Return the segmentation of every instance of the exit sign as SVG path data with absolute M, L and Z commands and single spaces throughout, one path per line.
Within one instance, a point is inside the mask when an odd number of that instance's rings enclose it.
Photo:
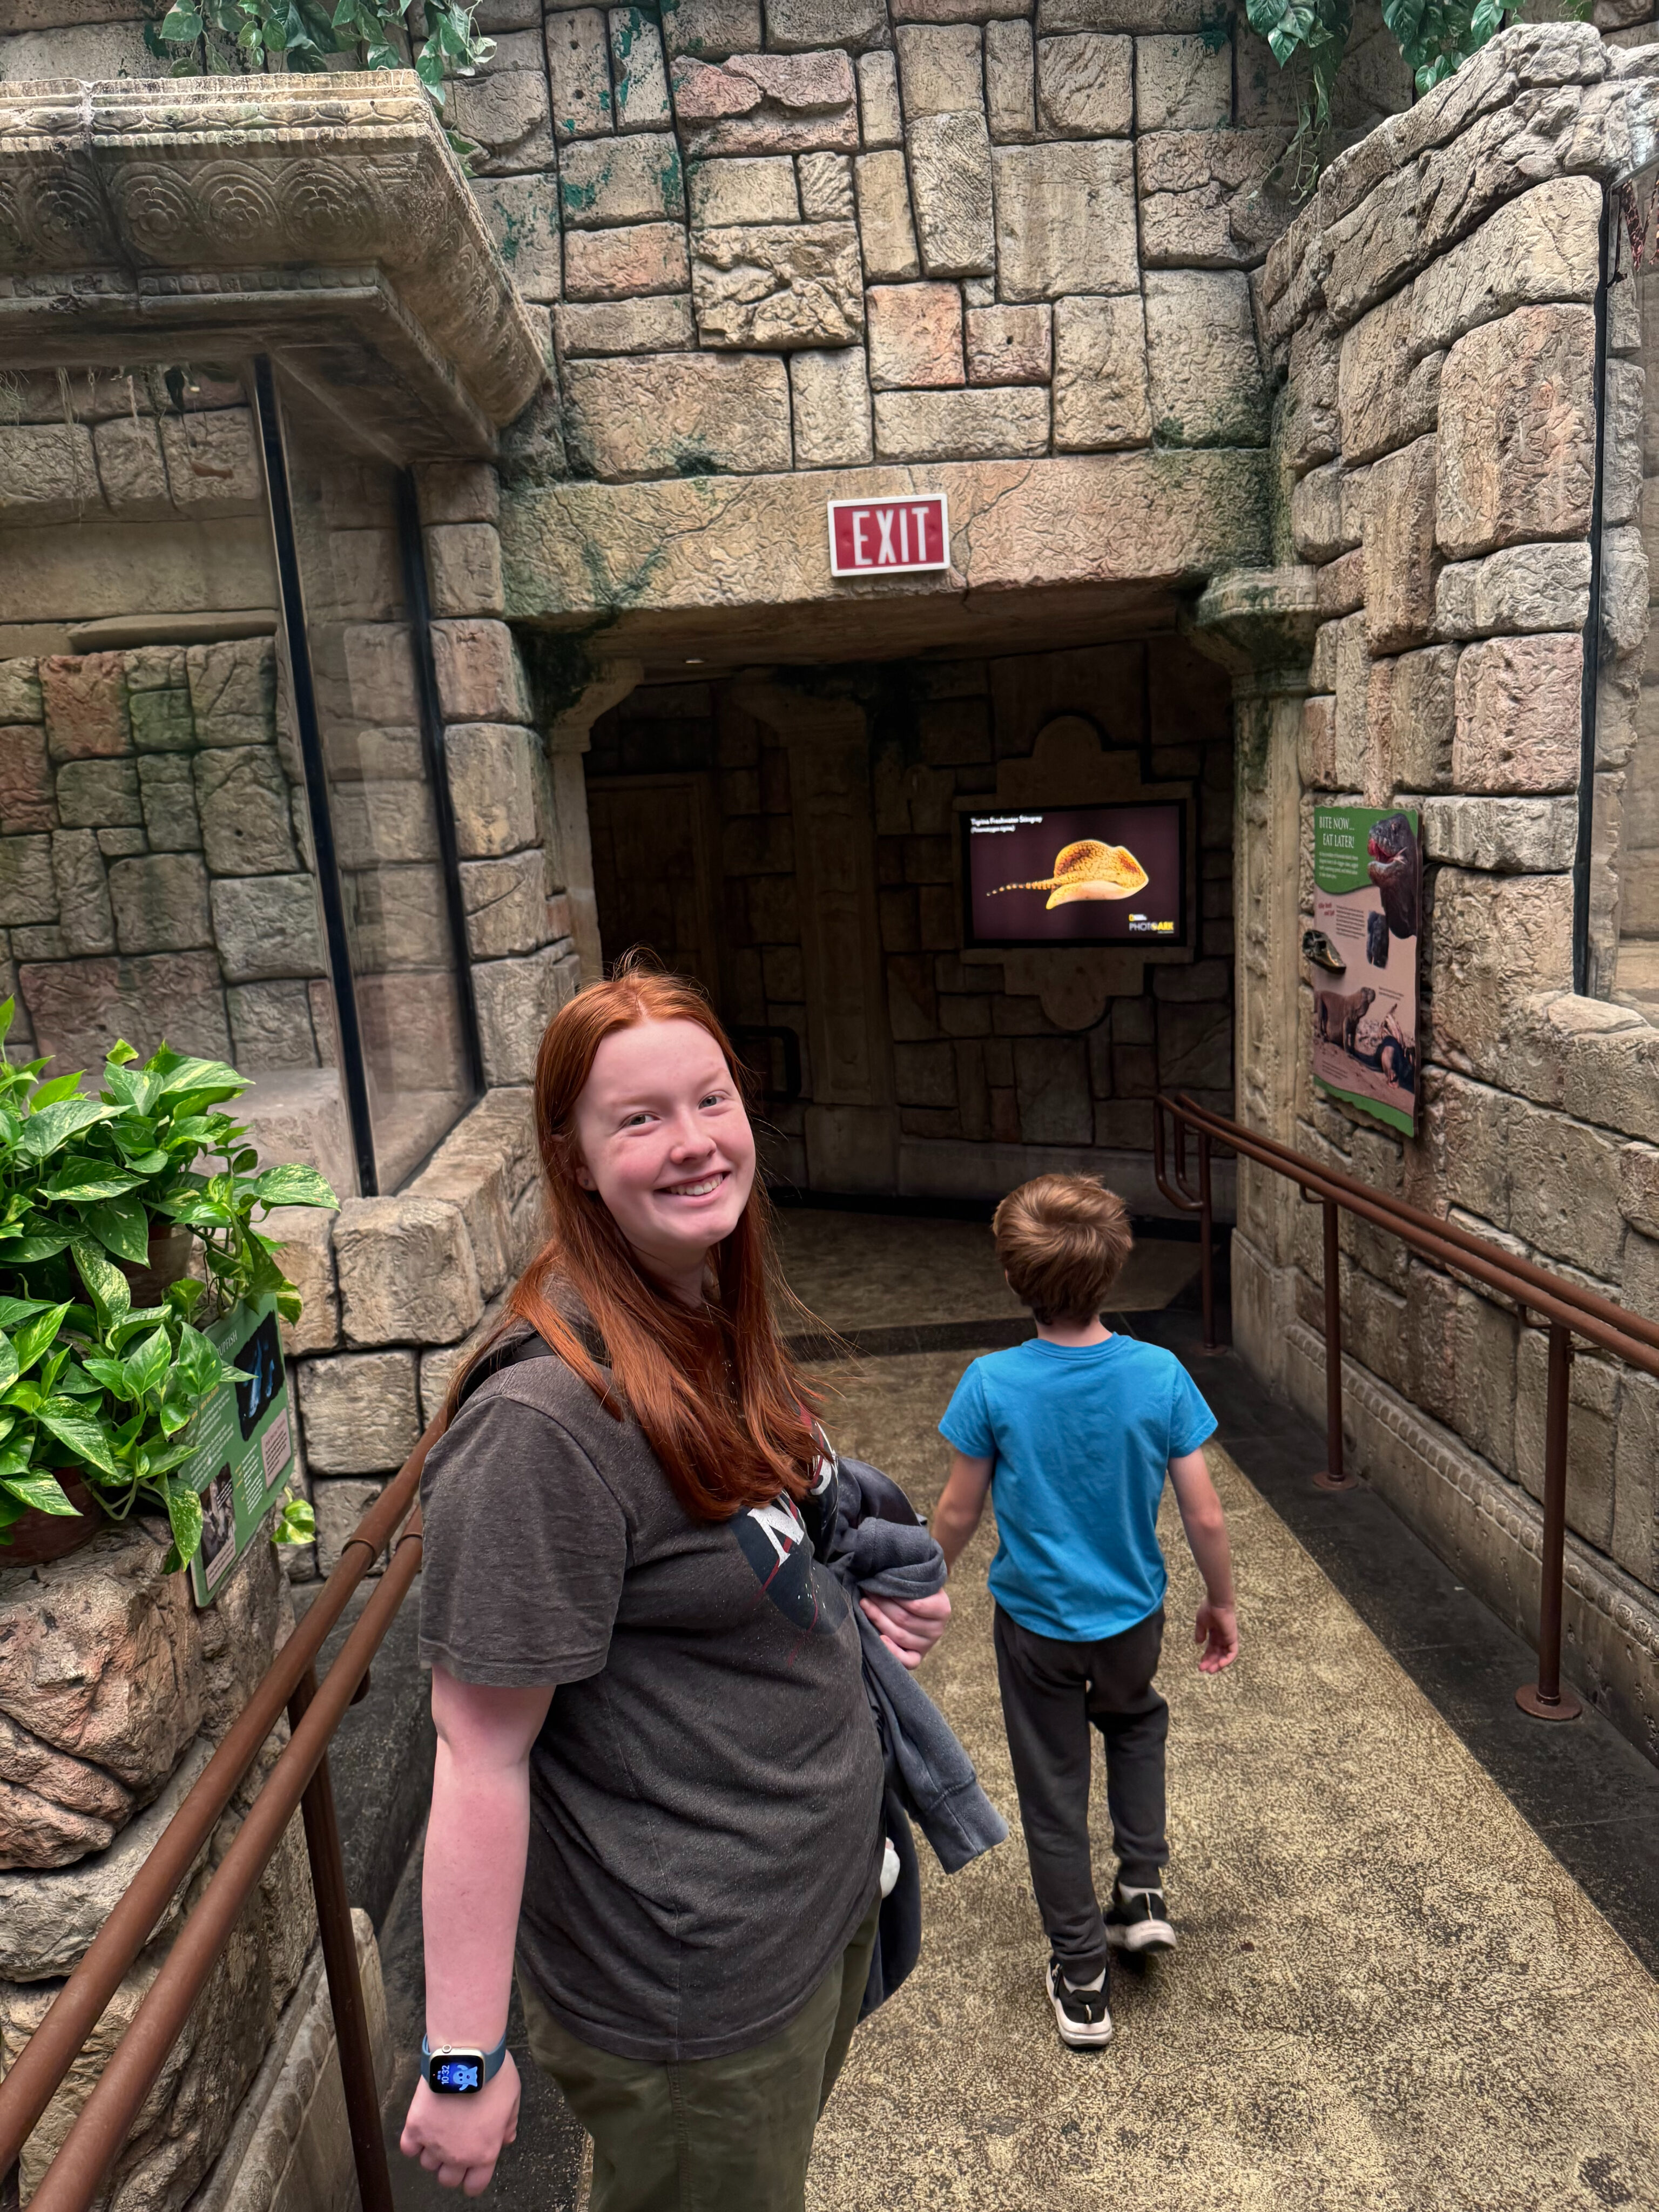
M 832 574 L 838 577 L 945 569 L 950 566 L 948 510 L 944 494 L 922 494 L 906 498 L 829 501 L 829 529 Z

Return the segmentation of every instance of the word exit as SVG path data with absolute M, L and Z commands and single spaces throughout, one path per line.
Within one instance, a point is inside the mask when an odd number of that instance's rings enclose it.
M 908 498 L 871 501 L 837 500 L 828 502 L 832 574 L 837 576 L 947 568 L 950 541 L 946 498 L 940 493 Z

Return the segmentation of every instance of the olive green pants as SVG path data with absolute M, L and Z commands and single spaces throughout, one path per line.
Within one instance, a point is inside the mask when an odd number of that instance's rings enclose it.
M 879 1898 L 807 2003 L 781 2033 L 753 2048 L 718 2058 L 659 2066 L 621 2057 L 582 2044 L 556 2022 L 520 1974 L 520 1987 L 533 2057 L 560 2087 L 568 2105 L 593 2141 L 591 2212 L 804 2212 L 805 2176 L 817 2122 L 844 2062 L 866 1984 L 879 1911 Z

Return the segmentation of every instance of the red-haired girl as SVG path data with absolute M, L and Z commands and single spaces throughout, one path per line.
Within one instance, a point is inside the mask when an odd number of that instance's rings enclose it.
M 531 2047 L 594 2142 L 592 2212 L 789 2212 L 801 2205 L 814 2125 L 844 2057 L 869 1972 L 883 1858 L 881 1753 L 861 1678 L 860 1631 L 840 1585 L 813 1555 L 836 1479 L 771 1314 L 765 1202 L 731 1046 L 694 985 L 629 966 L 578 995 L 550 1024 L 538 1055 L 535 1106 L 554 1233 L 509 1297 L 504 1331 L 461 1377 L 425 1472 L 422 1640 L 439 1741 L 423 1872 L 428 2057 L 402 2142 L 442 2184 L 479 2193 L 516 2126 L 519 2081 L 504 2039 L 515 1942 Z M 940 1633 L 948 1600 L 866 1608 L 911 1665 Z

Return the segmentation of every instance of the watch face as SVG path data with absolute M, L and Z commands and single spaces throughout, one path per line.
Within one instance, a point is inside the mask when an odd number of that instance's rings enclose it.
M 454 2094 L 465 2094 L 477 2093 L 483 2087 L 483 2068 L 482 2057 L 472 2053 L 452 2054 L 434 2056 L 428 2064 L 428 2083 L 434 2092 Z

